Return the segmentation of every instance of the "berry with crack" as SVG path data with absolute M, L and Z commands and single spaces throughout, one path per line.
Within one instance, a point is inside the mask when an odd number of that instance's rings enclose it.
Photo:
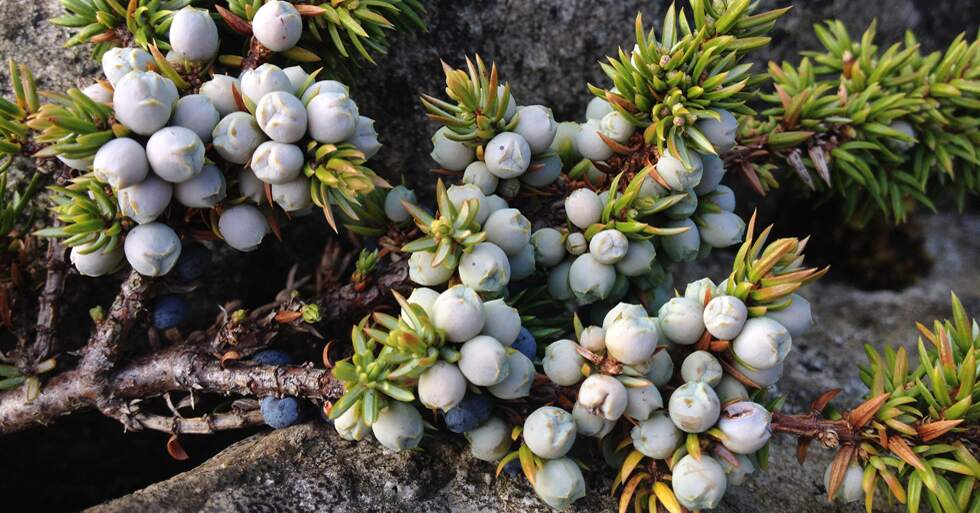
M 351 441 L 362 441 L 371 431 L 371 427 L 366 424 L 361 416 L 361 408 L 352 408 L 348 409 L 333 422 L 334 427 L 341 438 Z
M 111 140 L 98 149 L 95 155 L 92 166 L 92 170 L 98 180 L 109 184 L 115 189 L 125 188 L 139 183 L 145 179 L 149 170 L 149 163 L 143 146 L 138 142 L 129 138 L 117 138 Z
M 518 310 L 507 304 L 503 298 L 484 302 L 485 322 L 481 334 L 487 335 L 493 337 L 505 346 L 511 346 L 518 337 L 521 330 L 521 319 Z
M 450 288 L 440 294 L 433 306 L 434 314 L 432 320 L 434 325 L 445 332 L 446 339 L 453 342 L 466 342 L 479 334 L 483 329 L 486 317 L 482 300 L 474 290 L 466 286 L 458 285 Z
M 718 296 L 713 298 L 704 309 L 703 318 L 706 330 L 719 340 L 732 340 L 741 332 L 748 317 L 748 311 L 745 303 L 733 296 Z
M 708 140 L 721 156 L 731 150 L 736 145 L 736 133 L 738 126 L 737 120 L 729 111 L 722 109 L 711 109 L 719 115 L 719 119 L 715 119 L 703 117 L 696 122 L 695 126 Z
M 583 380 L 582 367 L 585 361 L 577 350 L 577 345 L 574 341 L 563 339 L 552 343 L 547 346 L 543 360 L 543 369 L 548 378 L 556 384 L 563 386 L 572 386 Z
M 217 27 L 208 11 L 204 9 L 198 9 L 190 6 L 186 6 L 174 14 L 171 20 L 168 36 L 172 50 L 180 55 L 183 59 L 197 63 L 208 63 L 217 55 L 219 47 L 219 39 Z
M 266 349 L 255 354 L 251 359 L 252 362 L 263 365 L 272 366 L 280 366 L 294 364 L 294 359 L 289 354 L 283 351 L 275 349 Z
M 353 135 L 344 142 L 354 146 L 365 155 L 365 159 L 369 159 L 376 155 L 382 146 L 378 138 L 378 134 L 374 126 L 375 121 L 368 117 L 359 114 L 355 131 Z
M 589 119 L 587 122 L 580 125 L 581 129 L 575 136 L 574 141 L 575 146 L 579 153 L 585 158 L 595 161 L 603 161 L 609 158 L 613 155 L 613 151 L 600 136 L 600 130 L 599 121 L 594 119 Z
M 513 255 L 522 249 L 530 242 L 531 232 L 531 223 L 518 209 L 508 208 L 491 213 L 483 227 L 488 241 L 496 245 L 508 255 Z
M 165 127 L 154 133 L 147 142 L 146 153 L 150 166 L 156 175 L 171 183 L 178 183 L 183 182 L 199 174 L 203 168 L 205 149 L 201 140 L 192 130 L 182 127 Z
M 628 402 L 628 394 L 625 386 L 617 379 L 608 375 L 592 374 L 583 381 L 578 393 L 578 402 L 591 413 L 600 415 L 609 420 L 614 421 L 619 419 L 626 409 Z
M 599 197 L 594 191 L 584 188 L 580 188 L 572 192 L 564 201 L 565 212 L 568 219 L 571 223 L 580 229 L 585 230 L 591 225 L 600 221 L 603 208 L 603 204 Z
M 682 361 L 681 372 L 682 379 L 686 382 L 704 382 L 711 386 L 715 386 L 719 384 L 723 375 L 723 370 L 719 360 L 707 351 L 696 351 L 691 353 Z
M 602 438 L 612 430 L 616 423 L 607 419 L 602 416 L 593 413 L 576 401 L 573 408 L 572 415 L 576 425 L 577 434 L 579 435 L 597 438 Z
M 592 255 L 599 263 L 606 264 L 616 264 L 625 258 L 630 244 L 623 233 L 614 229 L 609 229 L 598 232 L 594 235 L 589 243 L 589 250 Z
M 677 344 L 686 345 L 691 345 L 697 342 L 703 334 L 705 329 L 703 318 L 703 310 L 701 304 L 695 300 L 684 297 L 674 297 L 660 308 L 658 315 L 661 330 L 668 340 Z
M 165 275 L 172 269 L 181 253 L 181 243 L 176 233 L 167 225 L 155 222 L 136 226 L 127 234 L 124 244 L 124 251 L 127 260 L 134 270 L 143 275 L 153 277 Z
M 666 151 L 658 160 L 656 164 L 656 171 L 672 190 L 676 192 L 685 191 L 697 186 L 701 180 L 703 172 L 703 164 L 699 155 L 694 152 L 688 152 L 689 159 L 691 162 L 691 169 L 686 168 L 680 159 Z
M 554 509 L 564 509 L 585 496 L 585 482 L 580 469 L 574 461 L 568 458 L 561 458 L 546 461 L 536 474 L 534 485 L 535 492 L 540 499 Z
M 306 82 L 310 75 L 300 66 L 298 65 L 282 69 L 283 73 L 286 74 L 293 88 L 292 93 L 298 94 L 299 90 Z
M 616 281 L 616 273 L 614 267 L 599 262 L 588 252 L 577 257 L 569 269 L 569 285 L 575 296 L 582 304 L 587 304 L 608 298 Z
M 465 285 L 479 292 L 492 292 L 499 291 L 510 282 L 510 265 L 506 254 L 495 244 L 488 242 L 476 244 L 469 252 L 465 252 L 460 259 L 458 269 L 461 282 Z
M 258 248 L 268 230 L 268 225 L 265 218 L 258 208 L 247 204 L 243 204 L 229 208 L 222 213 L 218 221 L 219 232 L 227 244 L 233 248 L 245 252 L 252 251 Z
M 170 119 L 178 98 L 178 92 L 173 82 L 151 71 L 131 71 L 122 77 L 115 86 L 113 96 L 113 106 L 116 118 L 121 123 L 134 132 L 141 135 L 150 136 L 165 126 Z
M 328 144 L 340 143 L 354 135 L 357 127 L 359 116 L 358 108 L 354 101 L 345 94 L 333 92 L 320 92 L 306 106 L 308 113 L 308 128 L 310 137 L 321 143 Z
M 572 414 L 560 408 L 551 406 L 545 406 L 537 409 L 526 418 L 522 432 L 524 440 L 530 450 L 536 455 L 542 458 L 549 459 L 560 458 L 569 452 L 575 441 L 577 429 Z
M 414 283 L 425 286 L 436 286 L 447 282 L 457 270 L 446 261 L 434 266 L 432 262 L 435 256 L 435 252 L 414 252 L 409 258 L 409 277 Z
M 561 263 L 564 258 L 566 253 L 561 232 L 553 228 L 541 228 L 531 235 L 530 242 L 534 249 L 535 257 L 535 261 L 545 267 L 549 268 Z
M 528 397 L 534 380 L 535 370 L 533 363 L 530 359 L 519 351 L 514 350 L 507 352 L 507 360 L 508 374 L 506 378 L 498 383 L 487 388 L 490 394 L 501 399 L 510 400 Z
M 651 384 L 643 386 L 633 386 L 627 388 L 628 399 L 625 414 L 630 418 L 641 421 L 649 418 L 653 412 L 663 408 L 664 404 L 663 399 L 659 391 L 655 385 Z
M 401 223 L 409 220 L 411 216 L 403 206 L 402 201 L 414 204 L 418 203 L 415 192 L 403 185 L 399 185 L 394 187 L 387 192 L 384 203 L 384 209 L 386 217 L 390 220 L 396 223 Z
M 459 369 L 469 382 L 478 386 L 491 386 L 503 382 L 509 375 L 510 369 L 506 349 L 497 340 L 485 335 L 479 335 L 465 342 L 460 348 Z
M 519 177 L 521 182 L 532 187 L 540 188 L 545 187 L 555 182 L 561 174 L 562 164 L 561 158 L 557 154 L 552 154 L 537 158 L 532 161 L 527 171 Z
M 621 302 L 608 311 L 603 317 L 602 328 L 608 330 L 611 325 L 615 322 L 626 319 L 636 319 L 649 317 L 647 311 L 642 305 Z
M 246 167 L 240 170 L 238 176 L 238 187 L 240 195 L 253 203 L 260 205 L 265 201 L 264 183 L 256 177 L 251 168 Z
M 216 166 L 206 165 L 198 175 L 181 183 L 176 184 L 174 188 L 174 195 L 177 201 L 187 207 L 205 209 L 212 208 L 226 197 L 226 181 L 224 175 Z
M 303 152 L 298 146 L 274 141 L 265 141 L 256 148 L 251 157 L 251 168 L 258 179 L 269 184 L 282 184 L 290 182 L 300 177 L 305 163 L 305 158 Z
M 313 98 L 321 93 L 336 93 L 345 95 L 349 95 L 349 88 L 341 82 L 333 80 L 323 80 L 321 81 L 317 81 L 304 91 L 301 98 L 304 104 L 307 104 Z
M 579 345 L 588 350 L 594 353 L 603 353 L 606 349 L 606 341 L 605 343 L 606 332 L 603 328 L 596 326 L 588 326 L 583 329 L 579 336 Z
M 520 106 L 517 110 L 518 121 L 513 131 L 522 137 L 528 145 L 531 154 L 539 154 L 548 151 L 557 131 L 558 126 L 553 116 L 551 109 L 540 105 Z
M 675 450 L 683 441 L 684 435 L 663 412 L 656 412 L 651 414 L 649 418 L 640 422 L 631 429 L 631 436 L 635 448 L 646 456 L 656 459 L 669 459 Z
M 303 32 L 303 23 L 299 11 L 289 2 L 281 1 L 270 1 L 259 7 L 252 19 L 251 25 L 253 36 L 265 47 L 275 52 L 282 52 L 294 47 L 298 42 Z
M 758 370 L 772 369 L 782 362 L 792 348 L 792 339 L 789 333 L 783 325 L 772 319 L 764 317 L 750 319 L 746 322 L 742 331 L 732 342 L 732 349 L 739 363 Z
M 489 195 L 495 193 L 500 179 L 489 171 L 486 164 L 482 161 L 476 160 L 467 165 L 464 171 L 462 179 L 463 183 L 476 185 L 484 195 Z
M 790 305 L 781 310 L 767 310 L 765 317 L 770 318 L 778 322 L 786 328 L 791 337 L 795 338 L 803 335 L 814 323 L 812 316 L 810 303 L 803 296 L 794 293 L 789 296 L 791 300 Z
M 173 193 L 173 185 L 155 176 L 148 176 L 144 181 L 117 191 L 117 203 L 119 204 L 121 213 L 140 224 L 150 223 L 156 220 L 169 206 Z
M 565 240 L 565 249 L 570 255 L 577 256 L 583 254 L 588 248 L 588 244 L 583 233 L 578 232 L 574 232 L 569 234 Z
M 605 345 L 609 355 L 625 365 L 637 365 L 646 362 L 655 352 L 658 340 L 658 330 L 654 321 L 648 317 L 622 319 L 612 322 L 606 330 L 605 337 Z
M 101 61 L 102 69 L 105 76 L 112 85 L 116 86 L 125 75 L 132 71 L 148 71 L 153 62 L 153 57 L 147 52 L 139 48 L 123 47 L 116 47 L 110 49 L 103 54 Z
M 613 111 L 613 109 L 609 102 L 599 97 L 592 97 L 587 105 L 586 114 L 586 119 L 593 120 L 601 120 L 604 116 Z
M 209 99 L 204 94 L 195 94 L 182 97 L 177 102 L 173 116 L 170 122 L 172 126 L 184 127 L 193 131 L 201 140 L 205 144 L 210 143 L 212 139 L 212 133 L 221 117 L 218 111 Z
M 82 89 L 83 94 L 98 103 L 111 104 L 112 98 L 113 90 L 106 86 L 101 82 L 97 82 L 87 86 Z
M 304 176 L 300 176 L 293 180 L 285 183 L 271 185 L 271 193 L 274 202 L 281 207 L 284 211 L 292 213 L 300 213 L 311 208 L 313 205 L 312 197 L 310 193 L 310 180 Z
M 108 274 L 112 272 L 118 268 L 124 255 L 122 247 L 118 247 L 106 252 L 104 247 L 93 251 L 88 247 L 84 245 L 71 248 L 70 260 L 80 274 L 85 276 L 96 277 Z
M 668 407 L 670 418 L 680 430 L 690 433 L 701 433 L 712 427 L 720 416 L 720 402 L 715 392 L 708 384 L 701 382 L 688 382 L 676 389 L 670 397 Z
M 466 433 L 465 436 L 469 443 L 471 455 L 477 459 L 489 462 L 495 462 L 503 458 L 509 452 L 513 441 L 511 437 L 511 427 L 499 417 L 492 417 L 479 427 Z
M 456 407 L 465 395 L 467 387 L 466 380 L 456 365 L 443 361 L 438 361 L 423 373 L 419 378 L 417 387 L 418 397 L 422 404 L 429 408 L 448 411 Z
M 513 343 L 511 347 L 525 355 L 529 359 L 534 359 L 537 352 L 537 343 L 532 333 L 524 327 L 522 327 L 519 332 L 517 339 Z
M 410 404 L 395 400 L 387 400 L 388 404 L 371 427 L 375 438 L 385 447 L 396 452 L 416 448 L 421 440 L 424 432 L 424 422 L 417 409 Z
M 271 396 L 267 396 L 262 399 L 260 403 L 260 409 L 264 422 L 269 426 L 275 429 L 283 429 L 291 426 L 297 423 L 301 420 L 302 414 L 301 406 L 298 400 L 293 397 L 288 397 L 278 398 Z
M 685 288 L 684 297 L 696 301 L 704 307 L 706 297 L 713 297 L 718 295 L 719 287 L 709 278 L 704 278 L 688 283 Z
M 727 479 L 724 471 L 720 464 L 712 457 L 702 454 L 700 458 L 689 455 L 684 456 L 672 469 L 672 489 L 679 503 L 690 510 L 698 510 L 711 509 L 717 507 L 723 497 L 727 487 Z
M 620 113 L 617 111 L 611 111 L 603 116 L 599 121 L 599 131 L 607 137 L 621 144 L 626 142 L 633 135 L 636 127 Z
M 686 228 L 684 232 L 674 235 L 667 236 L 660 239 L 664 253 L 672 260 L 676 262 L 688 262 L 693 261 L 697 258 L 701 245 L 700 233 L 697 225 L 690 219 L 684 219 L 666 223 L 667 228 Z
M 226 75 L 216 74 L 208 81 L 202 84 L 200 88 L 199 93 L 207 98 L 222 117 L 226 116 L 234 112 L 240 111 L 234 96 L 233 89 L 241 90 L 240 82 L 237 78 Z
M 450 201 L 458 211 L 462 207 L 464 202 L 470 199 L 478 200 L 479 206 L 475 219 L 476 222 L 481 225 L 487 220 L 491 213 L 487 205 L 487 198 L 477 186 L 470 184 L 456 184 L 447 188 L 447 195 Z
M 176 327 L 183 323 L 187 318 L 189 311 L 189 307 L 187 302 L 183 297 L 176 295 L 167 295 L 159 297 L 155 302 L 153 309 L 153 326 L 160 330 L 164 330 Z
M 250 161 L 253 153 L 261 143 L 267 140 L 254 117 L 246 112 L 234 112 L 224 117 L 217 125 L 212 132 L 213 140 L 213 147 L 222 158 L 234 164 L 244 164 Z
M 240 82 L 240 92 L 243 97 L 257 103 L 267 94 L 277 91 L 281 91 L 291 93 L 292 85 L 288 77 L 279 67 L 268 63 L 266 63 L 256 68 L 247 70 L 242 73 L 239 78 Z
M 410 304 L 414 304 L 421 307 L 430 320 L 434 314 L 434 304 L 440 293 L 430 288 L 421 287 L 413 289 L 411 293 L 406 300 Z M 403 308 L 401 316 L 408 323 L 408 316 Z
M 256 107 L 255 116 L 258 125 L 268 137 L 274 141 L 284 143 L 294 143 L 302 139 L 306 132 L 308 122 L 307 111 L 301 101 L 290 92 L 274 91 L 263 96 Z
M 729 450 L 738 454 L 751 454 L 762 448 L 768 441 L 771 436 L 771 414 L 762 406 L 752 401 L 743 401 L 727 405 L 723 410 L 718 422 L 718 428 L 724 436 L 721 440 L 723 445 Z
M 465 433 L 476 429 L 490 418 L 493 404 L 492 401 L 488 395 L 472 394 L 467 394 L 455 407 L 446 412 L 444 417 L 447 428 L 452 432 L 457 433 Z

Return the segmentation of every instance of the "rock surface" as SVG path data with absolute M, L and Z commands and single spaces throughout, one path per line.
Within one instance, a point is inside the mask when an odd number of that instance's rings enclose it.
M 521 103 L 551 105 L 559 119 L 579 119 L 588 100 L 586 82 L 604 83 L 596 61 L 631 40 L 633 16 L 639 9 L 649 23 L 659 19 L 668 4 L 663 1 L 618 0 L 454 1 L 430 2 L 430 33 L 403 37 L 377 67 L 367 68 L 355 93 L 365 114 L 376 118 L 387 147 L 380 155 L 379 171 L 390 177 L 405 173 L 414 183 L 427 182 L 430 127 L 416 98 L 421 92 L 443 94 L 439 58 L 459 66 L 465 52 L 496 60 Z M 548 512 L 520 478 L 493 479 L 493 466 L 470 459 L 461 440 L 443 437 L 427 440 L 419 453 L 392 455 L 371 443 L 354 444 L 339 440 L 330 427 L 314 423 L 259 435 L 236 444 L 195 470 L 91 510 L 98 512 L 149 511 L 156 512 L 455 511 Z M 971 312 L 980 315 L 980 215 L 945 215 L 926 219 L 929 249 L 937 260 L 932 275 L 905 291 L 862 292 L 842 283 L 820 283 L 808 292 L 819 325 L 796 344 L 779 391 L 788 395 L 787 410 L 799 411 L 822 390 L 840 386 L 844 403 L 852 406 L 863 391 L 851 361 L 865 343 L 914 343 L 914 319 L 925 321 L 948 314 L 948 291 L 955 287 Z M 877 16 L 881 41 L 895 41 L 906 28 L 917 33 L 926 49 L 936 49 L 962 31 L 976 30 L 975 0 L 897 0 L 891 1 L 801 0 L 775 31 L 772 50 L 760 52 L 759 61 L 792 56 L 799 49 L 817 47 L 809 25 L 827 16 L 838 16 L 856 33 Z M 85 48 L 61 49 L 69 33 L 47 22 L 61 11 L 57 0 L 0 0 L 0 54 L 31 65 L 43 89 L 58 90 L 90 82 L 98 69 Z M 795 463 L 793 445 L 784 439 L 775 444 L 769 472 L 727 495 L 720 511 L 757 513 L 859 511 L 859 507 L 838 508 L 823 501 L 822 473 L 831 453 L 815 449 L 805 468 Z M 590 498 L 574 510 L 604 513 L 616 510 L 607 493 L 609 481 L 593 471 L 589 476 Z M 721 265 L 707 266 L 710 276 L 723 277 Z M 10 85 L 2 74 L 0 92 L 7 95 Z M 767 5 L 787 4 L 764 0 Z

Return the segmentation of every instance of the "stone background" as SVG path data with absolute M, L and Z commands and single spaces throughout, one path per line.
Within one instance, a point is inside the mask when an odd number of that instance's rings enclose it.
M 585 82 L 601 83 L 601 72 L 594 62 L 631 40 L 634 13 L 641 11 L 648 23 L 661 17 L 667 3 L 659 0 L 500 0 L 430 2 L 428 34 L 400 37 L 390 54 L 366 69 L 354 94 L 364 113 L 375 118 L 385 143 L 377 168 L 390 177 L 405 174 L 414 181 L 425 177 L 431 127 L 426 124 L 416 95 L 443 92 L 439 58 L 459 66 L 465 54 L 477 53 L 497 61 L 520 103 L 551 105 L 559 119 L 579 119 L 589 98 Z M 348 512 L 498 511 L 511 513 L 547 511 L 519 478 L 492 479 L 492 466 L 468 458 L 462 440 L 442 437 L 426 441 L 420 453 L 393 455 L 370 443 L 352 444 L 337 439 L 330 427 L 312 423 L 288 429 L 260 434 L 239 442 L 192 471 L 91 510 L 102 512 L 144 511 L 271 512 L 325 511 Z M 779 391 L 788 395 L 787 409 L 800 410 L 824 388 L 843 387 L 842 405 L 851 406 L 864 391 L 853 368 L 855 356 L 863 361 L 862 344 L 911 343 L 915 340 L 913 320 L 927 321 L 947 314 L 949 289 L 955 288 L 975 316 L 980 309 L 980 214 L 961 216 L 947 214 L 923 219 L 928 249 L 936 260 L 933 273 L 903 291 L 862 292 L 842 282 L 824 282 L 808 290 L 819 326 L 796 344 Z M 762 51 L 759 60 L 790 57 L 798 50 L 817 46 L 810 27 L 814 21 L 833 16 L 842 19 L 852 31 L 860 31 L 877 15 L 881 42 L 895 41 L 907 28 L 914 31 L 928 50 L 940 47 L 962 30 L 974 35 L 978 18 L 976 0 L 799 0 L 778 27 L 772 49 Z M 0 0 L 0 56 L 31 64 L 43 89 L 60 89 L 89 82 L 98 68 L 83 48 L 61 49 L 68 36 L 46 20 L 61 13 L 57 0 Z M 858 507 L 838 507 L 825 503 L 821 476 L 831 454 L 815 449 L 805 468 L 795 462 L 792 442 L 776 442 L 769 472 L 728 494 L 719 511 L 745 513 L 860 511 Z M 590 499 L 579 503 L 574 510 L 594 513 L 615 511 L 607 493 L 609 481 L 594 473 L 589 475 Z M 722 277 L 721 256 L 685 274 Z M 2 77 L 0 93 L 10 90 Z M 79 471 L 84 473 L 85 461 L 77 461 Z M 764 0 L 765 5 L 787 4 Z

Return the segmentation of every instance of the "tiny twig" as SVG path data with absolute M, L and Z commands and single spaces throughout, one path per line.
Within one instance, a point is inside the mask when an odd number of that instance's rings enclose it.
M 134 416 L 133 420 L 143 428 L 174 434 L 213 434 L 220 431 L 232 430 L 261 425 L 265 422 L 259 409 L 245 412 L 229 412 L 212 414 L 194 418 L 170 417 L 159 415 L 139 414 Z
M 32 373 L 39 364 L 57 352 L 55 335 L 60 303 L 63 294 L 66 276 L 65 246 L 57 239 L 53 238 L 49 240 L 46 258 L 47 273 L 44 287 L 39 298 L 35 338 L 33 344 L 23 348 L 20 355 L 22 371 Z

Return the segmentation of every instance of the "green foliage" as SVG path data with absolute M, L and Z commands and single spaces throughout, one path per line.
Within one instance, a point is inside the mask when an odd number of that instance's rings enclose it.
M 327 220 L 333 229 L 337 231 L 336 220 L 331 209 L 334 204 L 348 218 L 356 222 L 360 218 L 354 208 L 361 206 L 359 196 L 371 193 L 377 187 L 390 188 L 390 184 L 365 165 L 367 159 L 364 153 L 351 144 L 322 144 L 311 140 L 307 147 L 307 158 L 304 173 L 310 179 L 312 199 L 315 204 L 322 209 Z
M 500 84 L 495 62 L 488 71 L 485 63 L 480 56 L 476 54 L 475 63 L 467 56 L 466 61 L 466 70 L 452 68 L 443 61 L 442 65 L 446 78 L 446 95 L 457 104 L 428 95 L 422 95 L 421 100 L 429 118 L 444 125 L 451 130 L 446 134 L 449 139 L 464 143 L 473 147 L 482 146 L 500 132 L 510 131 L 516 126 L 517 120 L 515 115 L 508 120 L 506 116 L 508 104 L 512 101 L 509 83 Z
M 749 73 L 751 63 L 741 63 L 746 53 L 769 43 L 770 38 L 765 36 L 788 8 L 753 14 L 755 3 L 748 0 L 691 0 L 690 19 L 684 9 L 676 10 L 673 3 L 665 14 L 659 40 L 653 28 L 645 32 L 642 16 L 637 16 L 635 25 L 636 47 L 628 53 L 620 49 L 618 57 L 610 57 L 601 66 L 616 89 L 603 89 L 590 84 L 589 88 L 595 95 L 608 101 L 613 108 L 638 127 L 646 127 L 644 137 L 648 145 L 655 144 L 661 154 L 667 149 L 682 160 L 688 169 L 692 166 L 687 153 L 688 148 L 710 154 L 716 153 L 711 143 L 694 125 L 700 119 L 719 119 L 719 114 L 710 109 L 724 109 L 735 113 L 750 114 L 754 111 L 745 104 L 753 96 L 753 89 L 766 77 Z
M 842 198 L 846 216 L 862 224 L 879 211 L 895 222 L 903 222 L 915 202 L 935 211 L 933 199 L 941 189 L 951 190 L 961 209 L 968 194 L 980 194 L 980 161 L 975 148 L 980 142 L 977 130 L 980 107 L 980 43 L 958 36 L 945 51 L 923 54 L 914 36 L 908 32 L 904 40 L 883 49 L 876 45 L 874 22 L 858 40 L 852 40 L 842 22 L 834 20 L 813 27 L 825 50 L 806 52 L 798 65 L 769 63 L 769 72 L 774 91 L 761 97 L 774 106 L 761 112 L 767 118 L 749 122 L 739 138 L 750 145 L 762 143 L 767 149 L 785 159 L 809 188 Z M 763 190 L 775 185 L 768 171 L 763 169 Z
M 458 209 L 450 200 L 445 186 L 441 179 L 437 182 L 436 197 L 439 211 L 437 217 L 433 217 L 420 207 L 407 202 L 402 203 L 424 235 L 420 238 L 410 242 L 400 249 L 405 252 L 413 253 L 423 251 L 436 253 L 431 263 L 433 267 L 444 264 L 455 269 L 462 254 L 486 239 L 486 235 L 475 220 L 479 207 L 478 199 L 466 199 Z
M 38 96 L 33 76 L 25 65 L 19 65 L 11 59 L 8 63 L 11 86 L 14 92 L 14 102 L 0 97 L 0 240 L 6 241 L 15 231 L 23 229 L 31 223 L 22 221 L 21 216 L 40 186 L 40 174 L 34 173 L 21 190 L 14 190 L 14 185 L 10 179 L 9 170 L 15 158 L 23 152 L 31 140 L 30 128 L 27 124 L 28 118 L 40 108 Z M 5 246 L 0 247 L 0 251 L 5 250 Z
M 874 404 L 873 416 L 860 433 L 861 463 L 865 470 L 864 486 L 867 509 L 870 513 L 876 489 L 893 494 L 912 513 L 918 512 L 925 501 L 935 513 L 971 512 L 980 509 L 980 495 L 977 484 L 980 479 L 980 463 L 976 458 L 977 433 L 980 428 L 980 380 L 978 376 L 977 356 L 980 351 L 980 326 L 971 319 L 954 293 L 952 299 L 952 320 L 934 321 L 932 328 L 916 323 L 921 336 L 917 343 L 919 363 L 913 367 L 905 347 L 886 347 L 883 354 L 869 345 L 865 347 L 870 364 L 861 367 L 861 379 L 869 389 L 866 404 Z
M 102 249 L 107 252 L 117 247 L 121 243 L 124 230 L 122 216 L 111 190 L 108 186 L 100 182 L 90 173 L 74 179 L 68 186 L 51 186 L 53 205 L 50 210 L 62 224 L 37 231 L 35 236 L 65 238 L 64 243 L 69 247 L 86 246 L 81 251 L 86 254 Z
M 64 94 L 45 93 L 52 102 L 41 106 L 26 125 L 37 132 L 34 141 L 48 145 L 33 155 L 37 157 L 49 157 L 58 156 L 69 159 L 84 159 L 93 157 L 100 147 L 117 136 L 116 131 L 123 135 L 129 131 L 120 124 L 112 124 L 113 110 L 111 106 L 95 102 L 76 87 Z
M 65 43 L 66 47 L 89 43 L 93 43 L 93 58 L 100 59 L 105 52 L 115 46 L 130 46 L 134 44 L 147 50 L 154 45 L 164 51 L 169 50 L 168 34 L 173 15 L 177 11 L 188 5 L 199 3 L 194 0 L 130 0 L 126 6 L 119 0 L 60 0 L 67 13 L 50 21 L 55 24 L 75 30 L 74 35 Z
M 332 375 L 344 383 L 346 392 L 332 407 L 329 415 L 332 420 L 338 418 L 351 408 L 357 408 L 359 416 L 367 426 L 373 425 L 388 399 L 410 402 L 416 399 L 413 390 L 419 376 L 440 359 L 454 362 L 458 360 L 458 352 L 445 346 L 445 337 L 441 330 L 437 329 L 419 305 L 408 303 L 399 293 L 393 292 L 403 312 L 399 317 L 377 312 L 372 315 L 375 325 L 370 327 L 367 317 L 352 329 L 351 337 L 354 354 L 350 359 L 338 362 L 333 368 Z

